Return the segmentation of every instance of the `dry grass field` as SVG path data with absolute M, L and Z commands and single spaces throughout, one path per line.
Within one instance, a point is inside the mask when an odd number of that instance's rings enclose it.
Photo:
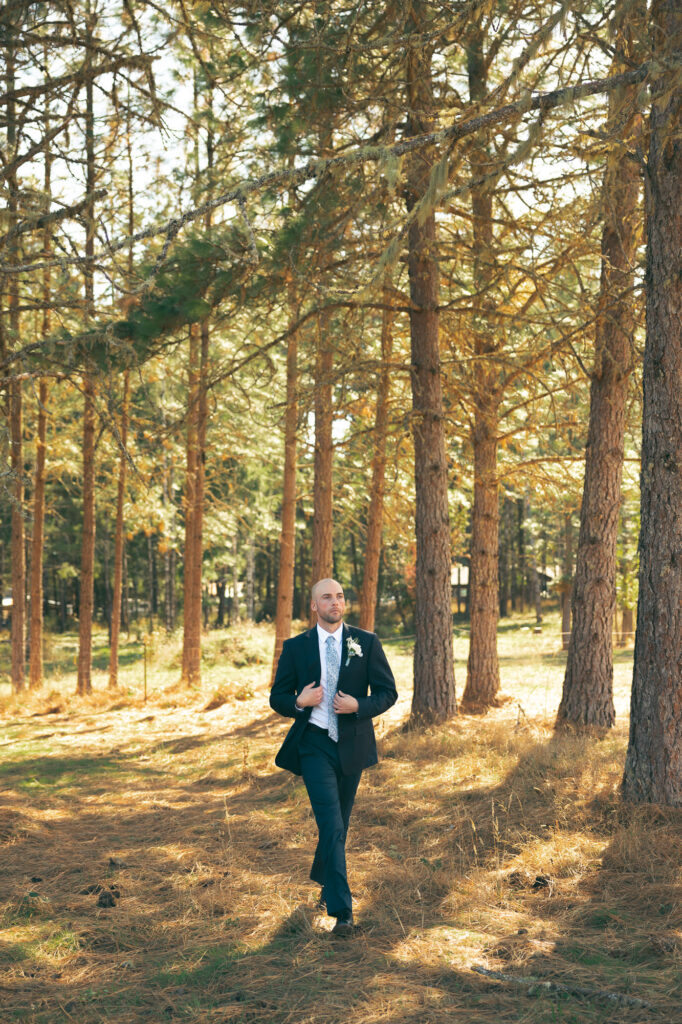
M 213 632 L 206 638 L 203 691 L 178 688 L 179 641 L 158 638 L 148 654 L 148 700 L 144 703 L 142 647 L 132 642 L 122 651 L 121 690 L 107 694 L 104 674 L 95 676 L 96 693 L 86 701 L 74 698 L 74 636 L 53 639 L 48 655 L 51 681 L 43 693 L 17 701 L 0 685 L 0 1018 L 2 1024 L 215 1022 L 297 1024 L 470 1024 L 682 1021 L 682 811 L 624 806 L 617 795 L 626 745 L 631 650 L 616 655 L 617 727 L 605 737 L 554 736 L 551 730 L 564 672 L 555 619 L 538 636 L 519 618 L 500 631 L 504 704 L 486 716 L 460 716 L 446 725 L 418 733 L 402 729 L 410 708 L 410 642 L 387 644 L 402 699 L 378 724 L 382 762 L 364 775 L 350 828 L 349 863 L 359 928 L 353 940 L 336 940 L 314 908 L 318 890 L 307 880 L 316 831 L 301 781 L 274 768 L 273 757 L 287 724 L 269 711 L 267 696 L 272 635 L 268 626 Z M 456 644 L 458 690 L 463 689 L 466 642 L 461 636 Z M 556 982 L 568 990 L 528 984 L 530 978 Z M 476 973 L 476 966 L 501 973 L 504 980 Z M 95 664 L 103 673 L 107 651 L 100 649 Z

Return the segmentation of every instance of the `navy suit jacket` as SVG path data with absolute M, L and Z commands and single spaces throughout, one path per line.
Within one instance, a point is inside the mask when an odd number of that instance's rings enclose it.
M 378 637 L 373 633 L 343 624 L 341 663 L 337 688 L 358 699 L 358 712 L 338 715 L 338 750 L 342 772 L 347 776 L 377 763 L 378 758 L 372 718 L 386 711 L 397 699 L 395 681 Z M 301 770 L 298 746 L 312 711 L 311 706 L 296 712 L 295 703 L 299 692 L 311 682 L 320 683 L 321 669 L 317 628 L 315 627 L 284 642 L 270 696 L 270 705 L 278 714 L 295 719 L 275 759 L 276 765 L 300 776 Z M 363 655 L 348 656 L 347 637 L 352 637 L 360 646 Z

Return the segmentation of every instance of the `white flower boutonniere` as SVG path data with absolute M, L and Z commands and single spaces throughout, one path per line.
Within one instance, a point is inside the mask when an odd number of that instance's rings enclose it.
M 355 656 L 362 657 L 363 653 L 359 642 L 353 637 L 349 635 L 346 639 L 347 653 L 347 658 L 345 664 L 347 667 L 351 658 Z

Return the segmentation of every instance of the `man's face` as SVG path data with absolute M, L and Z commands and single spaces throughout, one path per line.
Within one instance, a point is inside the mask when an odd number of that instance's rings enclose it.
M 324 628 L 338 624 L 343 618 L 345 611 L 345 600 L 342 587 L 334 580 L 329 579 L 320 581 L 314 589 L 311 605 L 312 609 L 316 613 L 318 622 Z

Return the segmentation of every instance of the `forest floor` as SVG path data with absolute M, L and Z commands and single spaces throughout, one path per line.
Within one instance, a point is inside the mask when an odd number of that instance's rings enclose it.
M 144 703 L 142 646 L 132 641 L 122 652 L 121 689 L 106 692 L 106 648 L 98 647 L 93 697 L 75 699 L 74 636 L 52 637 L 47 654 L 51 682 L 42 692 L 18 701 L 0 686 L 0 1016 L 1 1024 L 215 1022 L 297 1024 L 459 1024 L 682 1021 L 682 811 L 624 806 L 618 793 L 625 752 L 632 650 L 616 653 L 617 726 L 604 737 L 553 736 L 552 724 L 561 689 L 564 662 L 555 618 L 536 636 L 529 620 L 515 619 L 500 629 L 502 689 L 509 699 L 486 716 L 459 716 L 445 725 L 420 732 L 402 730 L 410 705 L 410 643 L 386 644 L 401 695 L 399 703 L 377 723 L 381 762 L 362 777 L 348 840 L 350 878 L 356 901 L 357 935 L 336 940 L 314 906 L 319 891 L 307 879 L 316 833 L 301 780 L 274 768 L 273 757 L 287 727 L 267 706 L 272 630 L 264 626 L 212 632 L 206 639 L 203 688 L 187 691 L 177 686 L 179 641 L 158 639 L 148 655 L 148 700 Z M 624 995 L 651 1005 L 629 1005 L 576 991 L 581 988 Z M 466 638 L 456 639 L 458 692 L 464 687 Z M 549 979 L 572 990 L 559 992 L 522 983 L 529 978 Z M 480 975 L 475 967 L 501 972 L 505 980 Z M 0 648 L 0 673 L 9 647 L 5 633 Z

